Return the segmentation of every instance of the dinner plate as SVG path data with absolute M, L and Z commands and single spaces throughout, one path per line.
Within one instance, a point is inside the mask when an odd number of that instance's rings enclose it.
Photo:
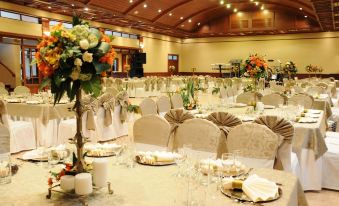
M 114 152 L 106 152 L 100 155 L 96 154 L 92 154 L 89 152 L 87 152 L 86 155 L 87 157 L 102 158 L 107 157 L 116 156 L 116 153 Z
M 223 186 L 220 191 L 226 196 L 232 199 L 235 199 L 241 202 L 254 202 L 242 191 L 244 190 L 238 189 L 223 189 Z M 263 203 L 270 202 L 274 201 L 278 199 L 282 196 L 282 190 L 279 186 L 277 195 L 272 199 L 264 201 L 260 201 L 256 203 Z
M 135 157 L 135 161 L 140 164 L 142 165 L 157 166 L 164 166 L 171 165 L 175 164 L 175 161 L 171 162 L 161 162 L 157 161 L 152 163 L 153 162 L 148 162 L 142 161 L 143 157 L 142 159 L 142 155 L 136 155 Z

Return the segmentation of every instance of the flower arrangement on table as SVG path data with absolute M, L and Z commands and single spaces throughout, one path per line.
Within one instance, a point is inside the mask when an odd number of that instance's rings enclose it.
M 292 61 L 288 61 L 283 68 L 284 75 L 285 74 L 287 74 L 289 78 L 293 75 L 295 75 L 296 74 L 298 70 L 295 63 Z
M 241 69 L 241 74 L 246 77 L 249 77 L 257 79 L 266 77 L 266 71 L 268 67 L 268 66 L 265 60 L 262 56 L 260 56 L 257 54 L 253 55 L 250 55 L 248 59 L 246 59 Z
M 188 80 L 185 87 L 180 90 L 180 94 L 183 100 L 183 104 L 185 109 L 190 110 L 195 109 L 196 107 L 197 100 L 195 94 L 196 89 L 195 88 L 195 84 L 193 79 L 188 79 Z
M 313 73 L 316 75 L 317 73 L 321 73 L 323 72 L 323 68 L 321 67 L 315 66 L 317 65 L 310 65 L 312 64 L 306 66 L 306 72 L 310 73 L 310 76 L 312 72 Z
M 44 36 L 37 47 L 36 60 L 32 63 L 37 63 L 39 71 L 44 75 L 44 79 L 40 86 L 42 88 L 50 85 L 51 91 L 54 95 L 54 103 L 59 102 L 63 95 L 67 94 L 71 101 L 76 99 L 74 109 L 79 123 L 83 112 L 81 108 L 82 91 L 95 97 L 99 96 L 101 92 L 101 82 L 100 75 L 111 68 L 115 57 L 115 52 L 112 46 L 112 38 L 95 28 L 90 28 L 88 23 L 83 21 L 77 15 L 73 19 L 73 29 L 65 29 L 62 24 L 58 24 L 51 29 L 50 36 Z M 77 160 L 72 169 L 77 173 L 86 172 L 86 166 L 83 157 L 83 147 L 86 142 L 86 138 L 82 136 L 82 132 L 81 124 L 77 124 L 77 133 L 73 140 L 77 148 Z

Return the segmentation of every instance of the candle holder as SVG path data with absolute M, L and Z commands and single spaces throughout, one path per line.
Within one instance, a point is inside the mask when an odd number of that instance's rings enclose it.
M 60 184 L 58 184 L 53 186 L 49 188 L 48 189 L 48 194 L 46 195 L 46 199 L 51 199 L 53 191 L 55 193 L 59 193 L 64 195 L 79 199 L 79 201 L 82 205 L 83 206 L 88 206 L 87 197 L 95 192 L 101 190 L 99 189 L 103 189 L 101 187 L 91 186 L 93 187 L 93 191 L 91 194 L 87 195 L 77 195 L 74 191 L 68 192 L 61 189 Z M 110 195 L 114 194 L 114 192 L 111 188 L 111 183 L 109 182 L 107 182 L 108 195 L 109 193 Z

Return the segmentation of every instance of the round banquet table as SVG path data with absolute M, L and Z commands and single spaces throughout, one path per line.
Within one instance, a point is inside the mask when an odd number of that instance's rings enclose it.
M 88 204 L 90 205 L 149 206 L 168 206 L 183 205 L 187 199 L 187 179 L 183 178 L 178 178 L 174 175 L 177 171 L 176 165 L 158 167 L 152 166 L 147 166 L 136 164 L 135 168 L 128 168 L 122 165 L 118 166 L 110 164 L 109 173 L 109 181 L 112 183 L 113 195 L 109 195 L 106 188 L 103 188 L 94 195 L 91 195 L 88 199 Z M 47 163 L 33 163 L 16 160 L 21 165 L 17 174 L 12 177 L 12 183 L 5 185 L 0 185 L 0 202 L 2 206 L 13 205 L 18 205 L 22 206 L 27 205 L 81 205 L 78 200 L 54 192 L 51 199 L 46 199 L 47 189 L 47 181 L 49 169 L 46 168 Z M 297 178 L 293 175 L 286 172 L 268 169 L 254 169 L 250 174 L 255 174 L 281 184 L 282 192 L 282 196 L 278 200 L 264 204 L 272 206 L 286 206 L 307 205 L 304 194 L 300 189 L 300 185 Z M 233 200 L 225 196 L 218 191 L 215 184 L 211 184 L 208 188 L 203 186 L 194 189 L 192 193 L 193 197 L 198 201 L 202 201 L 206 196 L 206 205 L 240 205 Z M 113 162 L 113 157 L 109 159 Z

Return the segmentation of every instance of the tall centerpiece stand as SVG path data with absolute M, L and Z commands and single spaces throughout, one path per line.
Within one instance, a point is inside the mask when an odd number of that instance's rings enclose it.
M 66 164 L 66 168 L 58 173 L 51 172 L 52 176 L 48 179 L 49 189 L 46 197 L 50 199 L 53 192 L 60 193 L 79 199 L 83 205 L 87 205 L 86 198 L 100 188 L 93 185 L 89 166 L 85 164 L 84 155 L 84 146 L 88 139 L 82 135 L 82 119 L 83 111 L 82 107 L 87 105 L 82 105 L 82 94 L 85 93 L 94 97 L 98 97 L 101 93 L 101 82 L 100 75 L 102 75 L 111 68 L 115 57 L 115 53 L 112 44 L 112 37 L 106 36 L 103 32 L 93 28 L 90 28 L 88 23 L 83 21 L 77 15 L 73 19 L 73 29 L 65 29 L 61 23 L 53 27 L 49 36 L 43 36 L 43 38 L 37 47 L 36 59 L 33 63 L 37 64 L 39 70 L 45 77 L 40 87 L 42 88 L 49 87 L 54 96 L 54 104 L 58 103 L 65 94 L 72 102 L 75 98 L 75 104 L 73 110 L 76 116 L 76 134 L 71 143 L 75 144 L 77 153 L 73 155 L 73 165 Z M 80 191 L 81 187 L 78 191 L 76 182 L 78 174 L 83 174 L 88 177 L 88 182 L 85 182 L 90 189 L 86 192 Z M 67 190 L 61 186 L 64 175 L 71 175 L 75 176 L 73 185 L 73 189 Z M 109 181 L 107 184 L 108 194 L 113 194 Z

